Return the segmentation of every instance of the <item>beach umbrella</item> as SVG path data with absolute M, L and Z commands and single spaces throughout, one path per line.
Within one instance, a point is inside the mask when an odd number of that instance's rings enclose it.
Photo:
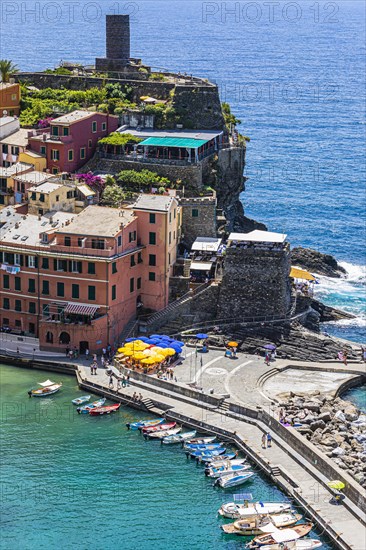
M 171 348 L 175 350 L 177 354 L 178 352 L 179 354 L 182 352 L 182 348 L 179 346 L 175 344 L 171 344 L 170 347 Z
M 230 341 L 227 345 L 227 346 L 232 347 L 236 347 L 238 346 L 238 342 L 232 341 Z
M 147 365 L 152 365 L 156 363 L 157 362 L 154 358 L 150 357 L 148 357 L 144 359 L 141 362 L 142 364 Z
M 167 335 L 161 335 L 160 338 L 162 340 L 170 341 L 171 339 L 171 337 Z
M 132 354 L 132 358 L 136 360 L 140 360 L 146 358 L 146 356 L 145 356 L 143 351 L 137 351 L 139 352 L 135 352 L 133 356 Z
M 142 345 L 145 343 L 142 340 L 138 339 L 130 339 L 126 340 L 127 344 L 124 344 L 130 346 Z
M 138 340 L 140 338 L 134 337 L 136 338 L 128 338 L 124 341 L 128 343 L 131 342 Z
M 328 487 L 329 487 L 336 490 L 341 490 L 345 488 L 345 483 L 339 480 L 334 480 L 327 483 Z
M 161 342 L 161 340 L 157 338 L 150 338 L 148 342 L 145 343 L 149 343 L 151 345 L 159 345 Z
M 266 344 L 268 345 L 264 345 L 263 348 L 266 349 L 271 350 L 275 350 L 276 348 L 276 346 L 272 344 Z
M 148 348 L 150 346 L 146 343 L 142 342 L 137 342 L 138 341 L 134 342 L 126 343 L 125 348 L 130 349 L 134 351 L 142 351 Z
M 199 339 L 204 339 L 208 338 L 208 335 L 204 333 L 198 333 L 197 335 L 196 333 L 196 338 Z
M 157 355 L 153 355 L 150 357 L 156 361 L 154 362 L 161 362 L 165 360 L 165 356 L 161 354 L 155 354 Z
M 131 356 L 135 353 L 134 352 L 132 349 L 126 348 L 120 348 L 120 350 L 124 350 L 120 352 L 123 353 L 124 356 Z
M 149 338 L 145 336 L 140 336 L 139 338 L 142 342 L 146 343 Z
M 163 351 L 164 355 L 168 356 L 172 356 L 176 354 L 176 350 L 172 348 L 169 347 L 169 348 L 164 349 Z
M 148 338 L 153 339 L 160 339 L 161 337 L 161 336 L 157 334 L 153 334 Z

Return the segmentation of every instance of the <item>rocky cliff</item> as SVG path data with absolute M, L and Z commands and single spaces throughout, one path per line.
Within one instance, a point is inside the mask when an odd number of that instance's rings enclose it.
M 291 253 L 292 259 L 292 264 L 317 274 L 332 277 L 339 278 L 347 272 L 337 261 L 334 257 L 328 254 L 324 254 L 310 248 L 296 247 L 293 248 Z

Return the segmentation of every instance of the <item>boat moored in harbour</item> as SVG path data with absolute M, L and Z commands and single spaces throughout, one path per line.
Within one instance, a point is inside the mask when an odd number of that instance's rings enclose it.
M 191 432 L 187 432 L 184 434 L 170 435 L 166 436 L 162 439 L 162 443 L 165 444 L 174 444 L 183 442 L 188 439 L 192 438 L 196 434 L 196 430 Z
M 143 434 L 147 434 L 150 433 L 165 430 L 163 431 L 169 430 L 175 428 L 176 424 L 176 422 L 170 422 L 168 423 L 164 423 L 149 427 L 144 427 L 140 428 L 140 430 Z
M 193 445 L 194 444 L 206 444 L 213 443 L 216 439 L 215 435 L 211 437 L 194 438 L 187 441 L 185 445 L 185 446 L 189 444 Z
M 158 425 L 163 423 L 166 420 L 163 418 L 159 418 L 157 419 L 153 419 L 135 422 L 133 423 L 127 423 L 126 426 L 129 430 L 136 430 L 140 429 L 144 427 L 150 427 Z
M 77 408 L 77 412 L 80 414 L 89 414 L 90 410 L 91 410 L 94 408 L 102 407 L 106 401 L 106 400 L 107 399 L 103 398 L 93 402 L 83 406 L 84 407 L 79 407 Z
M 115 404 L 101 407 L 97 407 L 93 408 L 89 411 L 89 415 L 94 416 L 100 416 L 106 414 L 110 414 L 111 412 L 115 412 L 119 410 L 121 403 L 117 403 Z
M 84 403 L 85 403 L 90 400 L 91 396 L 89 395 L 85 395 L 87 396 L 82 396 L 78 398 L 72 400 L 72 403 L 75 405 L 80 405 Z
M 176 427 L 176 428 L 169 430 L 164 430 L 155 432 L 147 433 L 149 434 L 144 434 L 144 437 L 150 439 L 162 439 L 166 437 L 173 436 L 175 436 L 181 431 L 182 427 Z
M 311 530 L 314 525 L 310 522 L 305 524 L 296 525 L 290 529 L 289 528 L 281 529 L 277 528 L 273 525 L 262 527 L 261 529 L 264 534 L 260 535 L 255 538 L 248 544 L 248 548 L 255 548 L 267 545 L 288 543 L 289 542 L 295 541 L 307 535 Z
M 256 514 L 258 515 L 277 514 L 291 509 L 291 503 L 271 502 L 258 502 L 250 503 L 246 501 L 241 504 L 234 502 L 230 502 L 222 505 L 218 511 L 221 516 L 231 519 L 237 519 L 251 516 Z
M 242 473 L 245 471 L 250 469 L 252 467 L 249 465 L 230 465 L 226 466 L 216 467 L 213 466 L 205 470 L 206 477 L 216 478 L 228 475 L 236 474 L 237 475 Z
M 322 546 L 322 542 L 316 539 L 303 539 L 285 543 L 287 544 L 285 547 L 283 543 L 278 543 L 267 545 L 261 546 L 261 550 L 285 550 L 283 549 L 290 550 L 313 550 Z
M 45 380 L 47 381 L 38 384 L 42 387 L 41 388 L 33 389 L 28 392 L 29 397 L 46 397 L 50 395 L 52 395 L 59 391 L 62 386 L 62 383 L 55 383 L 49 380 Z
M 223 488 L 229 488 L 240 485 L 248 481 L 254 474 L 253 472 L 244 472 L 241 474 L 237 474 L 239 475 L 234 474 L 226 476 L 219 477 L 216 481 L 215 484 L 217 484 Z
M 277 528 L 292 526 L 302 519 L 302 515 L 298 514 L 294 514 L 290 512 L 287 512 L 282 514 L 266 516 L 253 516 L 243 519 L 238 520 L 230 524 L 222 525 L 221 528 L 226 534 L 233 534 L 241 536 L 249 536 L 258 535 L 263 533 L 262 529 L 267 526 L 270 528 L 273 526 Z

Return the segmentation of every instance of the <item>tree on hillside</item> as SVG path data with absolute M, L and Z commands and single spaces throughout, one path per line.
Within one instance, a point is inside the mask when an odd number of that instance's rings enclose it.
M 11 75 L 19 71 L 16 65 L 11 62 L 13 61 L 9 60 L 1 59 L 0 62 L 0 69 L 1 81 L 4 82 L 8 82 Z

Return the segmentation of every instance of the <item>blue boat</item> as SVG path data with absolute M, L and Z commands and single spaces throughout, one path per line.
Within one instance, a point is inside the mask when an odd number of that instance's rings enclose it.
M 144 427 L 150 427 L 161 424 L 166 420 L 163 418 L 159 418 L 157 419 L 153 419 L 131 423 L 127 423 L 126 426 L 129 430 L 136 430 L 140 429 Z
M 195 450 L 199 451 L 200 450 L 214 450 L 222 447 L 223 443 L 202 444 L 191 444 L 187 443 L 185 446 L 186 449 L 194 451 Z
M 83 406 L 84 407 L 79 407 L 77 408 L 77 412 L 80 414 L 89 414 L 89 411 L 93 409 L 94 408 L 98 407 L 98 408 L 103 406 L 106 401 L 106 399 L 104 398 L 98 400 Z
M 187 455 L 191 456 L 192 458 L 196 458 L 205 459 L 210 458 L 224 454 L 226 452 L 226 448 L 222 447 L 219 448 L 214 450 L 208 451 L 193 451 L 187 452 Z
M 217 461 L 230 460 L 237 458 L 237 454 L 233 452 L 231 452 L 221 455 L 214 455 L 210 457 L 196 457 L 196 461 L 197 460 L 206 464 L 204 465 L 215 465 L 213 464 Z

